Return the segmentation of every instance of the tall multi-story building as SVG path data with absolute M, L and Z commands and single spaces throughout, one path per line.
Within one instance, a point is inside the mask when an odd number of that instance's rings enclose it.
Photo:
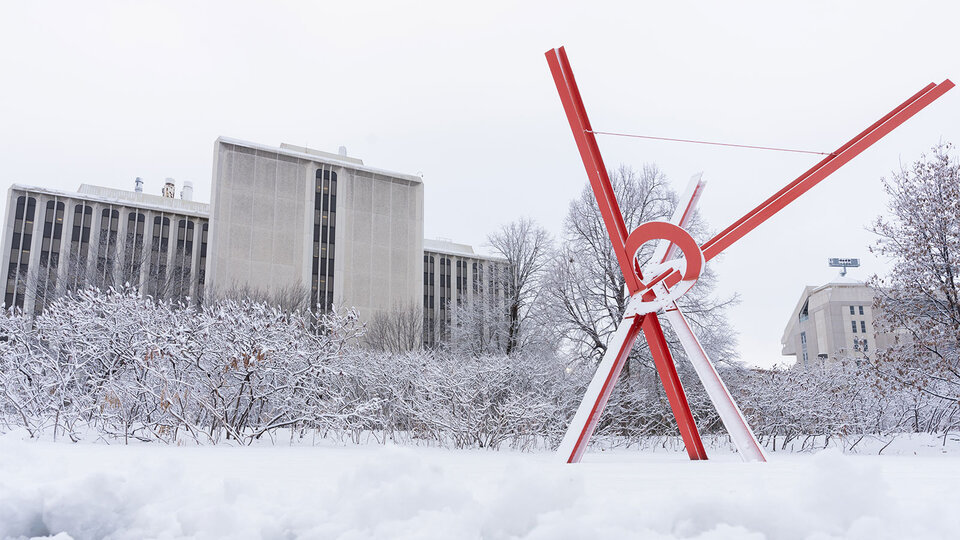
M 448 337 L 455 310 L 466 305 L 473 305 L 482 298 L 490 310 L 497 310 L 496 317 L 501 319 L 506 316 L 504 299 L 508 264 L 504 259 L 476 254 L 471 246 L 442 240 L 423 240 L 423 288 L 424 344 L 432 346 Z
M 210 205 L 192 201 L 192 185 L 185 183 L 181 198 L 176 200 L 174 181 L 167 179 L 159 196 L 144 194 L 138 177 L 135 192 L 83 184 L 76 193 L 17 185 L 10 188 L 4 242 L 8 275 L 5 305 L 38 314 L 50 297 L 86 283 L 101 287 L 130 284 L 152 298 L 199 301 L 210 295 L 237 292 L 276 298 L 308 298 L 311 307 L 324 311 L 334 305 L 355 308 L 362 320 L 424 303 L 424 343 L 432 346 L 447 335 L 453 307 L 470 304 L 480 297 L 491 306 L 503 303 L 506 261 L 476 254 L 469 245 L 423 240 L 423 182 L 418 176 L 375 169 L 341 151 L 337 154 L 284 144 L 274 147 L 221 137 L 215 143 Z
M 333 305 L 355 307 L 362 319 L 418 302 L 422 292 L 421 277 L 423 249 L 423 185 L 419 176 L 397 173 L 365 166 L 361 160 L 347 156 L 343 147 L 338 155 L 285 144 L 274 147 L 221 137 L 216 141 L 211 202 L 211 252 L 209 288 L 214 291 L 242 287 L 274 295 L 297 290 L 310 291 L 311 304 L 323 310 Z
M 209 208 L 207 204 L 191 201 L 192 187 L 186 184 L 182 199 L 152 195 L 140 192 L 142 183 L 138 177 L 136 192 L 82 184 L 76 193 L 14 184 L 9 190 L 3 242 L 3 265 L 8 269 L 4 300 L 4 306 L 21 308 L 28 313 L 39 314 L 50 300 L 65 291 L 87 284 L 103 287 L 118 287 L 128 284 L 153 297 L 180 300 L 199 298 L 204 290 Z
M 838 276 L 835 280 L 821 286 L 806 286 L 788 322 L 781 340 L 783 346 L 782 354 L 786 356 L 792 355 L 796 357 L 796 366 L 806 369 L 851 358 L 872 358 L 875 352 L 890 345 L 892 339 L 884 334 L 877 334 L 873 325 L 874 318 L 873 307 L 874 291 L 863 282 L 851 278 Z

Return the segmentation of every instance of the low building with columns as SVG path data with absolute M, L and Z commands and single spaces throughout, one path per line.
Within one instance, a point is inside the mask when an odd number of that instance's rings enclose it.
M 8 269 L 4 300 L 5 307 L 16 307 L 32 314 L 39 314 L 47 303 L 64 292 L 86 285 L 108 288 L 129 285 L 138 289 L 143 295 L 158 298 L 194 302 L 202 297 L 205 279 L 209 208 L 208 204 L 192 201 L 192 186 L 186 183 L 180 199 L 173 198 L 173 182 L 168 179 L 163 190 L 164 196 L 83 184 L 74 192 L 14 184 L 9 190 L 3 242 L 3 266 Z M 137 190 L 143 183 L 137 178 Z
M 475 305 L 482 295 L 485 308 L 497 312 L 490 314 L 493 320 L 506 320 L 506 300 L 509 272 L 508 262 L 504 259 L 477 254 L 471 246 L 450 241 L 425 239 L 423 243 L 423 279 L 424 345 L 434 346 L 448 338 L 456 310 L 464 306 Z

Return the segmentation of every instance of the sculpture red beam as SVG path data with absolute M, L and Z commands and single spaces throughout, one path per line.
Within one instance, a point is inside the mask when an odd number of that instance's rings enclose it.
M 546 56 L 566 114 L 579 150 L 604 222 L 612 241 L 616 256 L 631 296 L 640 290 L 640 284 L 634 272 L 634 266 L 624 248 L 629 234 L 627 230 L 588 118 L 564 49 L 561 47 L 547 52 Z
M 565 462 L 578 462 L 583 454 L 636 339 L 643 331 L 690 458 L 707 459 L 656 312 L 663 309 L 721 418 L 743 458 L 750 461 L 765 461 L 763 451 L 738 407 L 701 346 L 675 301 L 693 286 L 704 263 L 714 257 L 949 90 L 954 86 L 948 79 L 938 85 L 930 84 L 700 247 L 683 228 L 697 202 L 703 183 L 695 177 L 685 206 L 677 209 L 672 222 L 649 222 L 631 232 L 627 230 L 565 52 L 563 47 L 546 52 L 546 56 L 566 114 L 630 295 L 630 299 L 623 320 L 617 329 L 558 450 Z M 634 256 L 641 243 L 660 238 L 653 263 L 641 271 Z M 675 248 L 682 252 L 681 260 L 671 258 Z
M 913 96 L 848 142 L 741 218 L 701 246 L 706 260 L 710 260 L 814 186 L 945 93 L 955 85 L 948 79 L 937 85 L 931 83 Z
M 546 56 L 568 120 L 570 124 L 605 225 L 607 229 L 630 295 L 638 293 L 642 285 L 626 248 L 626 242 L 629 235 L 619 207 L 564 49 L 562 47 L 548 52 Z M 565 459 L 569 462 L 579 461 L 602 413 L 616 380 L 642 328 L 649 342 L 653 335 L 659 333 L 659 337 L 652 341 L 651 350 L 660 377 L 689 455 L 690 459 L 705 459 L 706 455 L 673 361 L 658 321 L 644 321 L 648 317 L 657 318 L 656 314 L 648 314 L 628 323 L 624 321 L 621 325 L 629 327 L 627 333 L 617 348 L 615 358 L 604 381 L 598 398 L 578 435 L 573 448 Z

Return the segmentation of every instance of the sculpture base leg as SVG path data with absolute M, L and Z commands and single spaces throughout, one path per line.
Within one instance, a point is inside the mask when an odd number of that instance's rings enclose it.
M 644 315 L 641 325 L 667 396 L 689 456 L 691 460 L 706 460 L 707 456 L 691 412 L 674 363 L 666 342 L 661 325 L 655 313 Z

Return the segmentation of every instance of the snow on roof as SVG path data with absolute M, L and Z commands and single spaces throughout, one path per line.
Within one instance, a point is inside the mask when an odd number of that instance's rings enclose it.
M 51 196 L 69 198 L 114 205 L 125 206 L 154 211 L 180 213 L 209 219 L 210 211 L 210 204 L 165 197 L 106 187 L 87 184 L 81 184 L 77 192 L 67 191 L 20 184 L 13 184 L 9 189 L 43 194 Z
M 309 161 L 337 165 L 350 169 L 372 173 L 405 180 L 419 184 L 423 182 L 419 176 L 395 172 L 363 165 L 361 160 L 351 157 L 345 157 L 283 143 L 279 148 L 228 137 L 219 136 L 217 142 L 303 159 Z
M 838 274 L 834 279 L 830 281 L 827 285 L 865 285 L 866 283 L 851 277 Z
M 813 293 L 834 287 L 868 287 L 864 281 L 858 280 L 848 276 L 843 276 L 838 274 L 836 277 L 829 282 L 817 287 L 814 287 Z
M 475 259 L 487 260 L 501 262 L 507 262 L 502 258 L 484 255 L 476 253 L 471 245 L 456 243 L 447 240 L 433 239 L 423 239 L 423 250 L 426 252 L 433 252 Z

